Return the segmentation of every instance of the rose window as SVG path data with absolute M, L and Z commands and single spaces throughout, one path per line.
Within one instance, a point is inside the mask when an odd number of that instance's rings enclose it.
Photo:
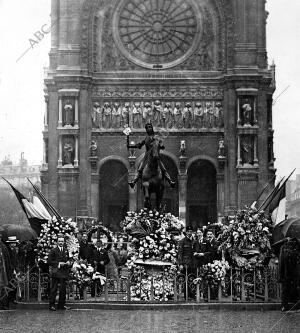
M 149 68 L 168 68 L 174 66 L 183 61 L 192 53 L 197 45 L 198 38 L 200 37 L 200 13 L 192 0 L 125 0 L 120 2 L 116 10 L 113 23 L 115 28 L 114 35 L 116 41 L 124 55 L 139 65 Z

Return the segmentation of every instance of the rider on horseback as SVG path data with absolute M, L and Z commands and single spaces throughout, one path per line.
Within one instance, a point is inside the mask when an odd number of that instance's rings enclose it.
M 143 179 L 142 178 L 143 171 L 148 161 L 148 157 L 151 150 L 156 139 L 154 135 L 154 132 L 153 127 L 151 123 L 147 123 L 145 126 L 146 131 L 147 135 L 143 141 L 134 145 L 129 145 L 128 149 L 129 148 L 137 148 L 141 149 L 145 144 L 146 150 L 146 152 L 143 160 L 138 169 L 138 171 L 135 176 L 133 180 L 128 183 L 132 189 L 133 189 L 139 178 Z M 175 182 L 172 181 L 170 176 L 167 171 L 161 159 L 159 157 L 159 165 L 163 176 L 169 183 L 172 188 L 176 187 L 175 186 Z M 159 144 L 159 150 L 161 150 L 165 149 L 165 148 L 160 141 Z

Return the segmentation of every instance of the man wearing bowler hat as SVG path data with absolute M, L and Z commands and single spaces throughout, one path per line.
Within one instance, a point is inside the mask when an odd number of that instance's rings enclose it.
M 13 273 L 13 277 L 17 277 L 17 276 L 19 272 L 19 259 L 18 255 L 19 249 L 18 247 L 19 241 L 16 236 L 9 236 L 6 242 L 8 246 L 8 251 L 10 259 L 12 272 Z M 8 299 L 10 303 L 11 302 L 15 304 L 17 303 L 17 286 L 14 285 L 8 295 Z
M 49 304 L 49 309 L 52 311 L 56 311 L 55 303 L 57 291 L 59 287 L 59 299 L 57 309 L 63 310 L 67 310 L 70 308 L 65 305 L 66 299 L 66 283 L 68 278 L 71 265 L 69 258 L 69 254 L 65 244 L 64 236 L 62 234 L 58 234 L 57 246 L 53 248 L 50 252 L 48 257 L 49 271 L 51 279 L 50 289 Z

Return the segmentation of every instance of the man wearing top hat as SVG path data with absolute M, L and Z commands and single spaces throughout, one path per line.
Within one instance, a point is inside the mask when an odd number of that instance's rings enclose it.
M 69 258 L 69 254 L 65 244 L 64 238 L 62 234 L 58 235 L 57 246 L 53 248 L 50 252 L 48 257 L 49 271 L 51 279 L 50 289 L 49 304 L 49 309 L 52 311 L 56 311 L 55 302 L 57 291 L 59 288 L 59 299 L 57 309 L 65 310 L 70 309 L 65 305 L 66 299 L 66 283 L 68 278 L 71 265 Z
M 137 144 L 133 145 L 129 145 L 128 149 L 129 148 L 136 148 L 141 149 L 145 144 L 146 150 L 146 152 L 142 162 L 139 167 L 138 171 L 133 180 L 129 182 L 130 187 L 133 188 L 139 179 L 139 178 L 143 179 L 142 178 L 143 171 L 147 163 L 149 153 L 156 139 L 152 124 L 148 122 L 145 126 L 146 132 L 146 136 L 144 140 Z M 175 187 L 175 183 L 171 178 L 166 169 L 163 163 L 160 158 L 159 163 L 160 167 L 164 178 L 168 181 L 171 187 L 173 188 Z M 165 148 L 160 141 L 159 145 L 159 149 L 161 150 L 165 149 Z
M 12 273 L 14 278 L 15 277 L 16 277 L 19 272 L 19 260 L 18 255 L 19 249 L 18 247 L 19 241 L 16 236 L 9 236 L 6 242 L 8 246 L 8 251 L 10 259 Z M 8 301 L 13 303 L 16 304 L 17 302 L 17 286 L 14 285 L 8 295 Z

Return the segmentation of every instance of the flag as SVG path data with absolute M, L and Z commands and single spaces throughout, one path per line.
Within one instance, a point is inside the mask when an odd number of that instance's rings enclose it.
M 43 210 L 32 203 L 20 192 L 8 181 L 4 178 L 3 178 L 10 186 L 14 192 L 29 222 L 31 227 L 37 234 L 39 236 L 40 232 L 42 228 L 42 224 L 48 221 L 51 217 L 50 215 L 45 213 L 45 207 Z
M 58 212 L 45 196 L 42 193 L 30 180 L 28 177 L 27 179 L 33 187 L 37 194 L 40 203 L 48 213 L 55 216 L 58 221 L 61 221 L 62 219 L 61 215 Z
M 271 218 L 274 225 L 275 225 L 284 220 L 285 220 L 286 197 L 286 182 L 285 182 L 280 189 L 273 199 L 270 203 L 269 208 L 269 213 L 271 214 Z
M 280 189 L 280 188 L 282 184 L 283 179 L 281 179 L 269 194 L 265 200 L 261 205 L 258 210 L 267 210 L 267 209 L 272 201 L 273 199 L 276 195 Z

